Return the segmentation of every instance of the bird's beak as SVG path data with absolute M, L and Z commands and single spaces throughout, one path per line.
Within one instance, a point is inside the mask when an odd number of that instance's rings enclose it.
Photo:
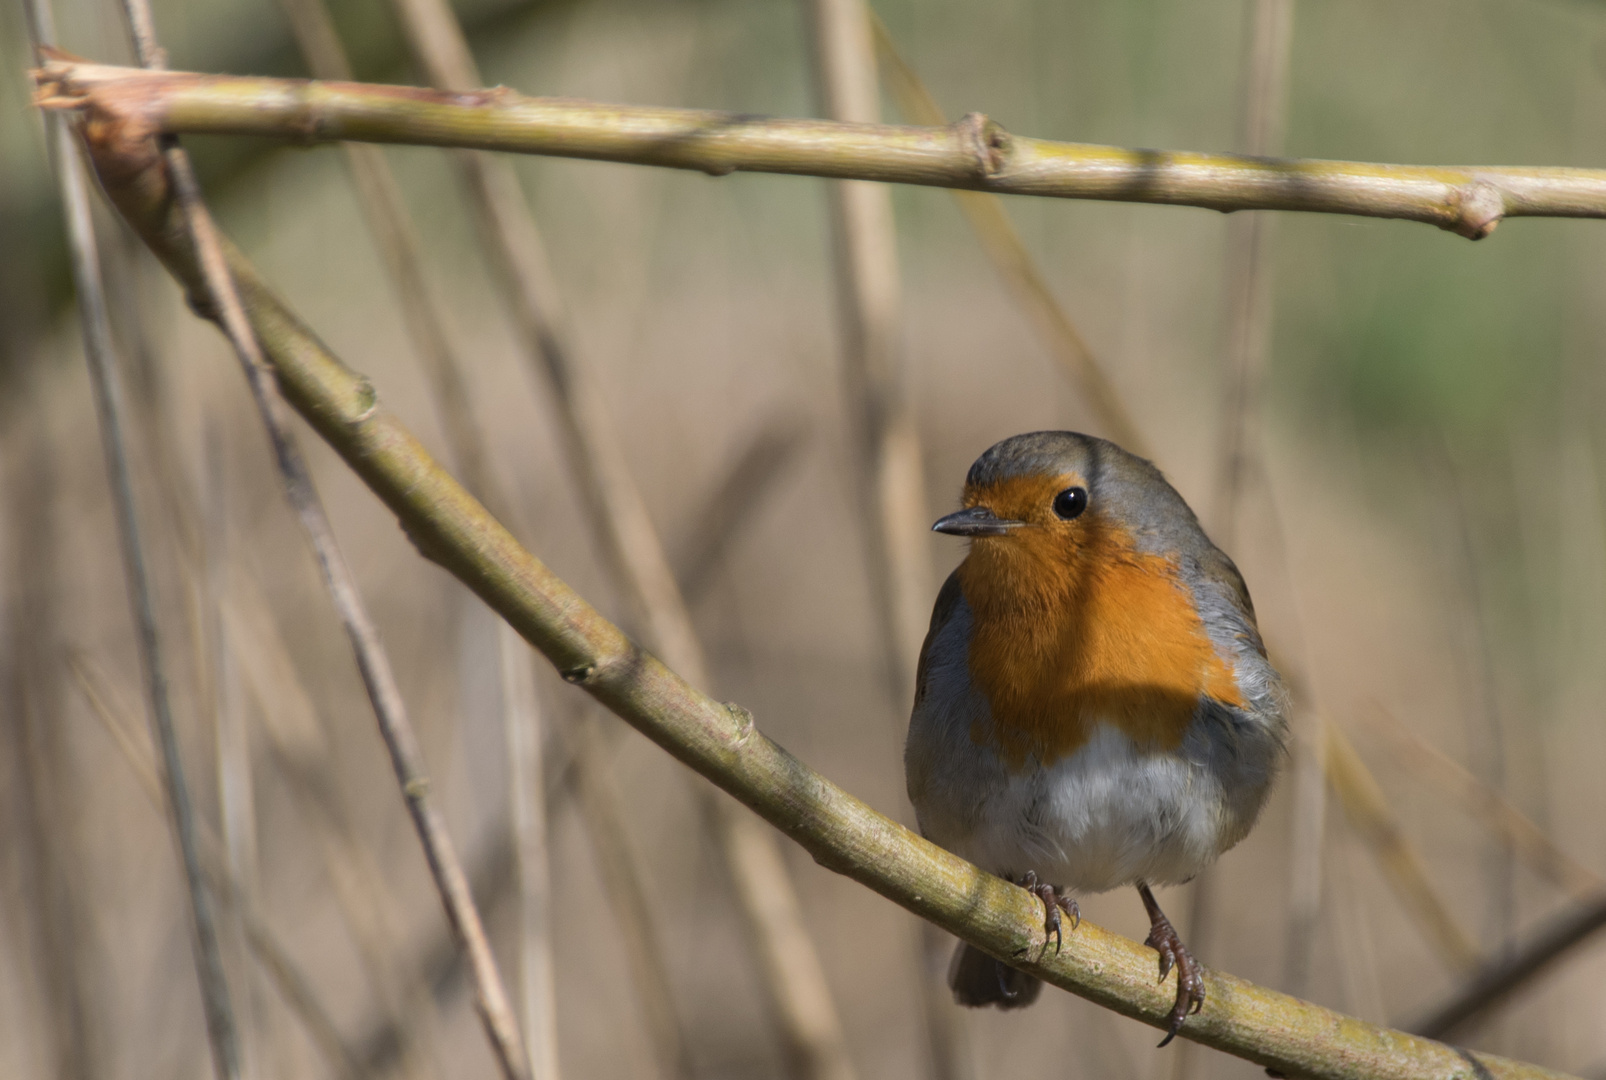
M 951 535 L 974 537 L 999 536 L 1025 524 L 1024 522 L 999 518 L 990 508 L 978 505 L 941 517 L 932 527 L 934 531 Z

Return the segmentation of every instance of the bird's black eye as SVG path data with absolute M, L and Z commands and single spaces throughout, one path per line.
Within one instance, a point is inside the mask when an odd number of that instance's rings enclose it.
M 1071 520 L 1081 515 L 1087 507 L 1088 501 L 1088 494 L 1085 488 L 1077 486 L 1065 489 L 1058 494 L 1053 501 L 1052 508 L 1055 514 L 1062 519 Z

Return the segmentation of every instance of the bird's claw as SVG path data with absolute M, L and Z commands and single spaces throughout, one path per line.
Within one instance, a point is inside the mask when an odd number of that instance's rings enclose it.
M 1178 986 L 1175 1004 L 1168 1016 L 1167 1033 L 1159 1046 L 1163 1047 L 1170 1043 L 1180 1031 L 1187 1016 L 1199 1012 L 1206 998 L 1206 994 L 1200 966 L 1185 947 L 1169 921 L 1162 916 L 1153 923 L 1145 944 L 1159 953 L 1159 981 L 1163 982 L 1172 969 L 1176 967 Z
M 1035 872 L 1027 871 L 1018 884 L 1043 902 L 1045 912 L 1044 923 L 1045 937 L 1042 949 L 1038 956 L 1039 962 L 1045 955 L 1052 938 L 1057 956 L 1061 950 L 1063 941 L 1061 911 L 1071 917 L 1073 933 L 1080 923 L 1080 912 L 1077 900 L 1067 895 L 1062 895 L 1055 886 L 1047 883 L 1040 883 Z

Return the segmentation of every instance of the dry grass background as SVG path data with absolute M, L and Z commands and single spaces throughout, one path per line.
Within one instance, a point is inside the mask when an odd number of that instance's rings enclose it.
M 1267 628 L 1308 671 L 1316 705 L 1355 737 L 1459 922 L 1493 955 L 1566 906 L 1569 898 L 1508 861 L 1486 832 L 1364 725 L 1379 708 L 1503 787 L 1573 857 L 1605 874 L 1606 429 L 1602 423 L 1606 261 L 1598 222 L 1512 221 L 1477 246 L 1414 224 L 1289 216 L 1274 245 L 1274 329 L 1262 443 L 1267 480 L 1250 491 L 1236 550 Z M 587 162 L 519 163 L 558 267 L 581 358 L 595 370 L 670 552 L 690 550 L 708 496 L 751 438 L 779 420 L 807 434 L 695 604 L 720 696 L 744 703 L 778 741 L 884 812 L 903 817 L 900 717 L 885 700 L 851 484 L 822 183 L 764 176 L 706 177 Z M 0 1076 L 201 1077 L 209 1070 L 180 875 L 168 830 L 75 683 L 67 657 L 87 657 L 141 733 L 142 697 L 87 382 L 60 270 L 60 235 L 37 119 L 26 111 L 26 50 L 18 12 L 0 12 L 0 281 L 5 385 L 0 411 L 0 617 Z M 171 499 L 222 528 L 224 559 L 265 593 L 305 689 L 328 724 L 342 797 L 400 904 L 409 948 L 440 934 L 442 920 L 350 659 L 224 344 L 141 254 L 130 299 L 147 341 L 119 326 L 140 415 L 137 460 L 189 773 L 205 817 L 219 818 L 204 600 L 185 567 Z M 1407 4 L 1304 2 L 1296 9 L 1289 152 L 1415 162 L 1606 165 L 1606 8 L 1579 0 L 1415 0 Z M 949 112 L 978 108 L 1023 134 L 1207 150 L 1233 145 L 1244 20 L 1242 3 L 895 2 L 876 6 Z M 1008 208 L 1185 497 L 1210 514 L 1221 400 L 1225 219 L 1200 210 L 1013 200 Z M 813 105 L 802 11 L 790 3 L 475 0 L 463 9 L 488 78 L 531 92 L 805 115 Z M 1012 305 L 943 191 L 897 190 L 907 351 L 932 506 L 951 507 L 971 458 L 1007 433 L 1095 424 Z M 456 836 L 475 865 L 501 835 L 506 787 L 491 617 L 411 547 L 368 491 L 310 436 L 318 483 L 392 652 Z M 435 413 L 337 153 L 194 141 L 219 218 L 303 316 L 444 457 Z M 734 905 L 676 763 L 627 733 L 614 761 L 700 1078 L 784 1073 Z M 562 470 L 549 405 L 518 360 L 442 155 L 390 150 L 470 362 L 472 398 L 523 541 L 608 612 L 615 609 Z M 1457 987 L 1335 808 L 1329 813 L 1312 998 L 1373 1020 L 1408 1021 Z M 909 915 L 787 850 L 862 1077 L 926 1075 Z M 573 1077 L 650 1075 L 655 1067 L 584 829 L 566 798 L 551 819 L 561 1055 Z M 257 710 L 285 704 L 249 701 L 263 908 L 352 1039 L 374 1022 L 373 998 L 318 854 L 317 819 L 271 749 Z M 1154 1052 L 1152 1031 L 1052 992 L 1025 1014 L 971 1016 L 978 1075 L 1170 1077 L 1173 1051 Z M 1275 986 L 1282 980 L 1289 856 L 1287 783 L 1249 839 L 1220 863 L 1218 922 L 1205 962 Z M 1601 947 L 1587 944 L 1467 1041 L 1494 1051 L 1588 1074 L 1606 1064 Z M 176 68 L 295 72 L 281 15 L 266 0 L 168 1 L 156 11 Z M 232 980 L 265 1034 L 261 1076 L 317 1076 L 323 1066 L 270 987 L 236 956 Z M 462 988 L 440 999 L 429 1075 L 490 1076 L 494 1068 Z M 336 11 L 366 78 L 410 79 L 379 4 L 350 0 Z M 114 10 L 99 0 L 66 0 L 56 8 L 66 48 L 104 60 L 129 55 Z M 1147 928 L 1137 898 L 1124 892 L 1084 902 L 1088 916 L 1137 937 Z M 570 716 L 580 695 L 548 678 L 540 688 L 550 718 Z M 510 905 L 490 909 L 503 969 L 512 971 Z M 1245 1063 L 1205 1053 L 1200 1076 L 1256 1076 Z M 957 543 L 932 539 L 940 570 L 961 557 Z M 177 464 L 171 495 L 158 482 L 164 452 Z

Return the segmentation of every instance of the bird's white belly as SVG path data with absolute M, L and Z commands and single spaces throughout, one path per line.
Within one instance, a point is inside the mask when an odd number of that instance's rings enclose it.
M 1140 881 L 1163 885 L 1188 880 L 1210 864 L 1224 847 L 1224 800 L 1220 781 L 1180 753 L 1141 751 L 1124 732 L 1105 724 L 1080 750 L 1045 767 L 1033 765 L 1015 774 L 1001 767 L 961 834 L 931 838 L 990 871 L 1014 877 L 1031 869 L 1042 879 L 1077 891 L 1096 892 Z M 993 756 L 993 751 L 971 744 L 970 753 Z

